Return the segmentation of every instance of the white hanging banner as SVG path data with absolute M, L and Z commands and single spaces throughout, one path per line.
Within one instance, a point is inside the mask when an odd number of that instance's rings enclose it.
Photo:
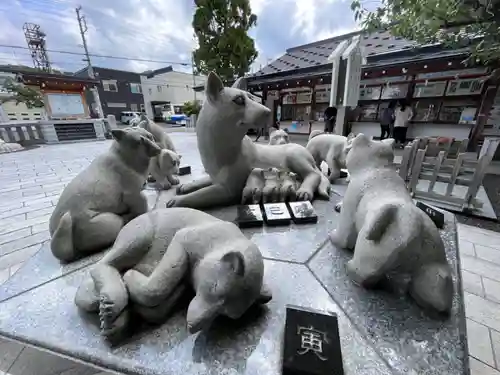
M 348 106 L 353 108 L 357 106 L 359 98 L 363 59 L 360 46 L 360 36 L 358 35 L 353 38 L 349 46 L 342 55 L 342 59 L 347 60 L 346 79 L 344 89 L 344 95 L 343 105 Z
M 332 74 L 330 96 L 330 106 L 334 106 L 338 103 L 336 103 L 339 79 L 340 67 L 340 61 L 344 52 L 349 46 L 349 40 L 345 40 L 339 44 L 329 57 L 328 61 L 332 63 Z
M 360 44 L 360 35 L 354 37 L 350 40 L 346 40 L 339 44 L 329 57 L 328 61 L 332 63 L 332 80 L 330 94 L 330 106 L 343 106 L 356 107 L 360 96 L 360 87 L 362 67 L 364 60 Z

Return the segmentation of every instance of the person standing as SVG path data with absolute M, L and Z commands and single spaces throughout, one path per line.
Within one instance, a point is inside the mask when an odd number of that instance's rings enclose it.
M 278 130 L 280 129 L 281 111 L 281 105 L 277 104 L 279 105 L 276 108 L 276 118 L 277 119 L 273 120 L 273 125 L 270 127 L 276 128 L 274 129 Z M 258 142 L 259 139 L 262 134 L 264 134 L 267 129 L 267 127 L 265 128 L 259 128 L 255 139 L 254 142 Z
M 382 140 L 391 136 L 392 130 L 391 132 L 394 123 L 395 117 L 395 109 L 397 102 L 395 101 L 390 101 L 388 107 L 384 109 L 381 115 L 380 120 L 381 133 L 380 140 Z
M 324 132 L 327 133 L 333 133 L 335 125 L 337 113 L 337 109 L 334 107 L 329 107 L 325 110 L 324 115 L 324 119 L 325 123 Z
M 394 125 L 394 137 L 396 142 L 399 146 L 403 147 L 406 142 L 406 139 L 409 122 L 413 116 L 413 112 L 410 105 L 403 98 L 400 102 L 398 109 L 396 107 L 394 118 L 395 116 Z

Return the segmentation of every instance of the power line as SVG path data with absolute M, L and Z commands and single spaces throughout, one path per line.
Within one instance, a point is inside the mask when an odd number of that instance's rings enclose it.
M 89 53 L 89 56 L 99 58 L 114 59 L 118 60 L 135 61 L 142 62 L 159 63 L 161 64 L 172 65 L 191 66 L 191 63 L 181 62 L 168 61 L 147 59 L 136 58 L 116 56 L 106 55 L 102 55 Z M 47 52 L 73 55 L 82 56 L 86 56 L 85 53 L 69 51 L 57 50 L 49 50 L 48 48 Z M 29 49 L 28 47 L 11 45 L 1 44 L 0 43 L 0 47 L 16 49 L 21 49 L 25 50 Z
M 23 58 L 18 57 L 14 57 L 10 59 L 6 57 L 0 57 L 0 61 L 10 62 L 13 66 L 17 62 L 27 63 L 33 61 L 29 58 L 27 58 L 21 57 Z M 83 62 L 65 61 L 52 61 L 51 59 L 51 64 L 54 64 L 61 65 L 59 64 L 72 65 L 84 67 L 81 65 L 87 65 Z
M 42 2 L 39 0 L 32 2 L 34 0 L 23 0 L 32 6 L 34 6 L 27 9 L 16 9 L 16 12 L 31 17 L 36 13 L 37 17 L 39 17 L 39 12 L 43 12 L 44 17 L 52 22 L 59 22 L 63 19 L 68 17 L 67 11 L 68 13 L 70 9 L 68 3 L 58 2 Z M 139 42 L 146 40 L 147 43 L 153 43 L 157 45 L 168 45 L 165 41 L 155 39 L 151 34 L 145 31 L 135 29 L 132 31 L 127 28 L 123 23 L 118 23 L 113 29 L 121 31 L 117 34 L 127 34 L 127 39 L 133 39 Z M 89 23 L 89 28 L 92 26 L 95 31 L 102 32 L 105 30 L 93 23 Z M 8 8 L 0 8 L 0 11 L 11 12 L 12 10 Z M 54 6 L 56 4 L 64 5 L 68 6 L 67 8 L 63 8 Z M 104 32 L 103 35 L 107 39 L 112 43 Z M 137 38 L 138 34 L 142 37 Z
M 161 40 L 158 40 L 151 36 L 151 34 L 144 31 L 138 30 L 131 31 L 121 24 L 117 24 L 119 25 L 114 26 L 114 31 L 119 30 L 118 34 L 127 34 L 127 39 L 132 39 L 139 42 L 153 43 L 157 45 L 167 45 L 169 44 Z M 66 13 L 58 11 L 47 12 L 47 10 L 44 6 L 43 10 L 43 14 L 46 20 L 50 22 L 61 22 L 61 19 L 67 18 L 69 16 Z M 28 17 L 33 17 L 34 13 L 37 13 L 37 19 L 40 15 L 34 10 L 37 10 L 33 8 L 26 10 L 16 10 L 17 13 L 25 15 Z M 92 26 L 95 31 L 101 32 L 105 29 L 103 29 L 90 22 L 88 26 Z M 11 9 L 7 8 L 0 8 L 0 12 L 4 12 L 6 13 L 11 12 Z M 103 35 L 109 42 L 113 43 L 107 35 Z M 138 35 L 141 38 L 137 38 Z M 48 37 L 50 38 L 50 34 Z

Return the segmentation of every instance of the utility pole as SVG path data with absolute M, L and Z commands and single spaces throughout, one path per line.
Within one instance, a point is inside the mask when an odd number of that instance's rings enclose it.
M 79 24 L 80 33 L 82 38 L 82 40 L 86 58 L 82 61 L 86 61 L 88 65 L 88 74 L 90 78 L 95 79 L 95 76 L 91 62 L 87 44 L 85 34 L 88 30 L 85 17 L 80 14 L 82 9 L 81 5 L 76 8 L 77 19 Z M 92 87 L 91 90 L 93 94 L 94 100 L 98 108 L 98 114 L 100 118 L 104 116 L 103 112 L 98 92 L 96 87 Z

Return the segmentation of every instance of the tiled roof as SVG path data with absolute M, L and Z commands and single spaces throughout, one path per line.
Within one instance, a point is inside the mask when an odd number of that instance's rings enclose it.
M 145 75 L 148 79 L 152 78 L 157 75 L 173 71 L 173 67 L 171 65 L 166 67 L 154 70 L 150 70 L 140 73 L 141 75 Z
M 428 61 L 436 59 L 450 58 L 460 56 L 464 56 L 470 49 L 464 48 L 452 50 L 444 50 L 436 48 L 432 51 L 419 51 L 417 48 L 416 53 L 409 54 L 391 55 L 369 62 L 363 66 L 364 69 L 383 68 L 420 61 Z M 316 77 L 322 77 L 331 75 L 331 65 L 325 64 L 320 65 L 315 69 L 302 69 L 290 71 L 283 74 L 277 74 L 279 73 L 249 77 L 248 82 L 249 86 L 255 87 L 264 84 L 270 84 L 282 82 L 285 76 L 287 80 L 297 80 L 310 79 Z M 427 47 L 428 50 L 433 48 Z
M 351 38 L 360 32 L 356 32 L 348 34 L 288 49 L 284 55 L 266 66 L 253 75 L 256 76 L 271 74 L 292 70 L 307 68 L 326 64 L 327 60 L 330 55 L 340 43 Z M 417 45 L 416 42 L 409 41 L 399 37 L 394 37 L 387 31 L 380 31 L 374 33 L 361 36 L 360 44 L 363 50 L 365 56 L 369 56 L 409 49 Z

